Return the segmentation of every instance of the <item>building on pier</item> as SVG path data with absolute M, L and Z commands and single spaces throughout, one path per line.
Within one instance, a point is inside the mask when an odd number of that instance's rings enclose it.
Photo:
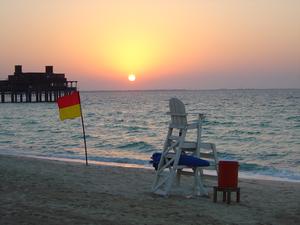
M 53 66 L 45 66 L 45 72 L 22 72 L 22 65 L 15 65 L 15 71 L 13 75 L 8 75 L 8 80 L 0 80 L 0 103 L 4 103 L 9 102 L 13 103 L 22 102 L 56 102 L 57 98 L 71 93 L 73 91 L 77 91 L 77 81 L 68 81 L 64 73 L 53 73 Z

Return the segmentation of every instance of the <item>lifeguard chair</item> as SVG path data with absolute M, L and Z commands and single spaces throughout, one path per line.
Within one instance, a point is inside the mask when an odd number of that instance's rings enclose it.
M 211 151 L 208 153 L 204 153 L 203 158 L 209 158 L 214 160 L 214 166 L 217 172 L 218 159 L 215 145 L 208 143 L 202 143 L 201 140 L 202 124 L 204 119 L 204 115 L 199 113 L 195 114 L 198 116 L 197 120 L 189 124 L 187 120 L 187 115 L 184 104 L 178 98 L 170 98 L 169 103 L 170 113 L 166 113 L 172 117 L 168 128 L 168 132 L 162 153 L 156 153 L 152 155 L 153 163 L 157 170 L 155 180 L 152 189 L 154 193 L 167 196 L 170 192 L 175 180 L 178 185 L 180 184 L 180 175 L 193 175 L 194 177 L 193 191 L 195 195 L 208 195 L 208 193 L 202 182 L 203 168 L 209 168 L 209 162 L 200 158 L 201 156 L 200 149 L 202 148 Z M 192 142 L 186 140 L 186 135 L 189 130 L 196 130 L 197 134 L 196 141 Z M 189 168 L 189 171 L 184 170 Z

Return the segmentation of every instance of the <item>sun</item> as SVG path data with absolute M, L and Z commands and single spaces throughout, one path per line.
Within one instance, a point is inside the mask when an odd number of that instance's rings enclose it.
M 135 74 L 129 74 L 128 76 L 128 80 L 132 82 L 136 80 L 136 78 Z

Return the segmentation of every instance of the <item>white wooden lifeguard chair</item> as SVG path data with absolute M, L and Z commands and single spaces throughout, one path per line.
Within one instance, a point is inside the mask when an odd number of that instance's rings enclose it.
M 194 180 L 193 189 L 194 195 L 202 196 L 203 195 L 207 197 L 208 193 L 203 184 L 202 180 L 203 170 L 201 165 L 197 166 L 181 165 L 179 157 L 189 155 L 199 159 L 201 156 L 200 149 L 205 149 L 210 151 L 202 154 L 203 158 L 213 159 L 215 165 L 213 165 L 217 172 L 218 159 L 215 144 L 203 143 L 201 141 L 202 123 L 204 119 L 204 115 L 197 112 L 198 119 L 192 123 L 189 124 L 187 120 L 187 115 L 184 104 L 178 98 L 170 98 L 169 103 L 170 113 L 166 113 L 171 116 L 171 120 L 169 124 L 168 133 L 164 145 L 163 151 L 161 154 L 154 183 L 152 189 L 154 193 L 165 196 L 169 195 L 175 180 L 178 186 L 180 183 L 180 175 L 194 175 Z M 196 128 L 197 134 L 196 141 L 192 142 L 185 141 L 188 130 L 191 130 Z M 184 171 L 187 167 L 190 171 Z

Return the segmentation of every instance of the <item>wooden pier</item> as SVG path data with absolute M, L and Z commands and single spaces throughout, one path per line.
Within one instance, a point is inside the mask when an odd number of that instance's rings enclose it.
M 13 75 L 8 75 L 8 80 L 0 80 L 0 103 L 20 103 L 43 102 L 56 102 L 58 97 L 60 97 L 69 94 L 73 91 L 77 91 L 77 81 L 68 81 L 65 76 L 65 74 L 59 73 L 53 73 L 53 66 L 45 66 L 45 72 L 22 72 L 22 65 L 15 65 L 15 71 Z

